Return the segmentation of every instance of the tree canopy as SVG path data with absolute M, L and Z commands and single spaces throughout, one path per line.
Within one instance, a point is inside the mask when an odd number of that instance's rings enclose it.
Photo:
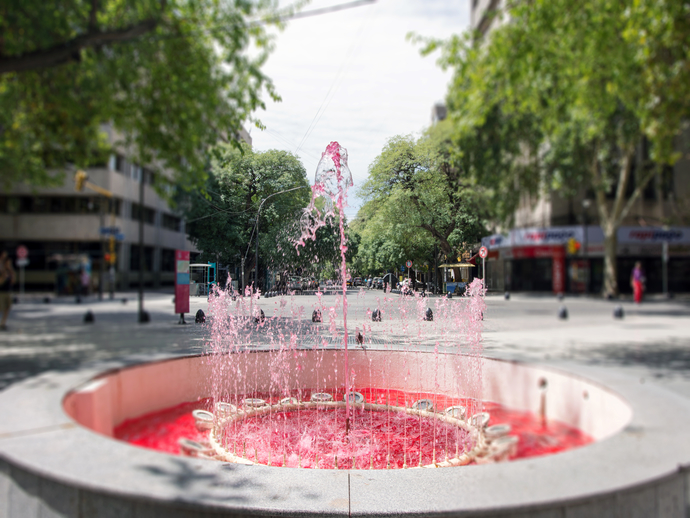
M 278 20 L 275 0 L 186 1 L 182 0 L 8 0 L 0 8 L 0 168 L 5 190 L 20 181 L 32 185 L 52 185 L 62 181 L 59 172 L 69 166 L 82 167 L 102 163 L 110 145 L 105 133 L 109 128 L 135 161 L 172 171 L 190 187 L 204 185 L 208 147 L 222 140 L 234 142 L 241 126 L 262 103 L 264 92 L 277 99 L 271 81 L 260 71 L 270 49 L 270 39 L 261 20 Z
M 481 202 L 485 193 L 473 184 L 462 166 L 462 158 L 451 141 L 451 126 L 443 121 L 428 130 L 422 137 L 398 136 L 391 138 L 381 153 L 370 166 L 368 179 L 358 192 L 365 202 L 358 215 L 358 223 L 352 227 L 361 235 L 360 252 L 361 260 L 368 272 L 396 268 L 408 259 L 419 265 L 433 259 L 434 244 L 438 245 L 441 252 L 451 260 L 478 241 L 485 232 L 486 211 Z
M 202 259 L 237 265 L 246 257 L 244 285 L 252 282 L 250 271 L 255 268 L 256 218 L 259 213 L 259 269 L 270 268 L 281 273 L 293 273 L 300 267 L 305 273 L 318 274 L 322 268 L 327 267 L 339 258 L 339 231 L 336 225 L 330 224 L 320 228 L 314 241 L 308 239 L 304 247 L 295 248 L 300 232 L 299 222 L 303 210 L 309 203 L 310 191 L 305 169 L 297 157 L 287 151 L 271 150 L 262 152 L 254 151 L 246 144 L 239 150 L 227 145 L 218 149 L 212 162 L 205 196 L 198 192 L 181 194 L 180 205 L 185 209 L 189 236 L 197 248 L 202 251 Z
M 520 194 L 543 196 L 555 191 L 567 197 L 577 193 L 593 192 L 605 240 L 605 292 L 613 294 L 618 292 L 616 265 L 616 231 L 649 181 L 661 172 L 661 166 L 676 161 L 675 139 L 688 115 L 688 82 L 681 79 L 687 76 L 688 20 L 678 2 L 590 0 L 574 3 L 567 0 L 539 0 L 532 2 L 513 2 L 508 5 L 510 21 L 490 33 L 485 41 L 473 35 L 457 36 L 443 43 L 442 64 L 456 71 L 448 93 L 449 114 L 456 131 L 457 143 L 491 134 L 492 140 L 486 143 L 491 164 L 510 164 L 506 167 L 487 172 L 484 152 L 468 156 L 467 169 L 477 183 L 497 193 L 507 203 L 501 212 L 507 221 L 520 203 Z M 437 48 L 439 41 L 427 41 L 426 52 Z M 648 157 L 636 152 L 648 148 Z

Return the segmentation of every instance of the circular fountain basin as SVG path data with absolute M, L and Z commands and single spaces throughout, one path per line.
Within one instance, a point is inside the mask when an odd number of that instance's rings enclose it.
M 487 359 L 482 363 L 483 398 L 513 409 L 538 413 L 543 408 L 547 417 L 578 428 L 593 438 L 593 444 L 563 453 L 508 462 L 441 469 L 372 470 L 299 469 L 237 464 L 199 458 L 174 456 L 132 446 L 112 438 L 114 428 L 123 421 L 211 395 L 208 383 L 213 364 L 209 357 L 199 356 L 163 360 L 98 372 L 49 373 L 10 387 L 0 395 L 0 516 L 39 516 L 51 511 L 63 516 L 120 516 L 317 515 L 413 515 L 456 514 L 464 516 L 561 516 L 572 512 L 582 516 L 630 515 L 653 516 L 682 516 L 687 503 L 685 463 L 690 462 L 690 448 L 684 431 L 690 427 L 690 403 L 666 391 L 606 369 L 569 366 L 568 372 L 531 365 Z M 397 390 L 456 394 L 464 388 L 463 363 L 477 361 L 471 358 L 421 352 L 351 351 L 350 362 L 356 370 L 358 386 L 388 386 Z M 246 368 L 253 371 L 257 392 L 270 389 L 270 351 L 245 354 Z M 318 366 L 331 372 L 342 360 L 342 351 L 319 351 Z M 290 383 L 319 388 L 318 372 L 302 367 Z M 317 361 L 306 350 L 299 361 L 306 367 Z M 495 439 L 511 441 L 509 434 Z

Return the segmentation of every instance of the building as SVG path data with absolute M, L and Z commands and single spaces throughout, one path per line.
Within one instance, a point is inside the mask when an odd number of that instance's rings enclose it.
M 153 188 L 157 174 L 166 174 L 135 163 L 128 159 L 124 150 L 120 147 L 109 159 L 107 163 L 87 170 L 89 182 L 112 193 L 112 200 L 86 188 L 77 193 L 73 176 L 69 172 L 60 188 L 36 189 L 26 186 L 18 186 L 9 193 L 0 193 L 0 246 L 12 253 L 22 244 L 29 249 L 29 262 L 25 270 L 25 290 L 54 291 L 58 294 L 74 294 L 81 288 L 81 272 L 85 270 L 90 273 L 90 290 L 129 289 L 138 285 L 139 269 L 144 268 L 144 286 L 155 288 L 174 285 L 175 249 L 196 251 L 186 235 L 184 221 Z M 144 262 L 140 265 L 139 242 L 139 219 L 144 220 Z M 110 232 L 115 236 L 115 252 L 112 278 L 110 272 Z M 244 130 L 239 137 L 251 144 L 251 137 Z M 139 203 L 140 186 L 143 181 L 143 204 Z
M 510 290 L 596 293 L 603 289 L 603 238 L 593 194 L 584 190 L 569 200 L 552 191 L 537 197 L 523 196 L 513 218 L 514 229 L 504 235 L 487 236 L 481 243 L 490 250 L 487 265 L 487 288 L 498 290 Z M 690 130 L 678 137 L 677 149 L 686 150 L 681 159 L 672 167 L 667 167 L 649 183 L 618 230 L 617 266 L 619 290 L 624 293 L 631 291 L 629 277 L 635 261 L 641 261 L 646 272 L 648 292 L 664 291 L 664 276 L 670 292 L 690 291 L 690 227 L 684 226 L 690 224 L 690 144 Z M 471 23 L 479 38 L 485 38 L 494 29 L 509 20 L 504 0 L 472 0 Z M 635 168 L 627 189 L 628 196 L 636 189 L 636 180 L 646 174 L 641 166 Z M 642 164 L 648 156 L 647 144 L 643 142 L 637 149 L 636 164 Z M 577 250 L 568 249 L 568 243 L 579 246 Z

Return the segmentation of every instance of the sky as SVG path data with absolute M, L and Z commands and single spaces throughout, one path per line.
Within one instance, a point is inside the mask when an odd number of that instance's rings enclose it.
M 296 153 L 304 164 L 311 184 L 320 155 L 331 141 L 338 141 L 347 151 L 355 187 L 348 193 L 347 218 L 354 218 L 361 204 L 354 192 L 366 181 L 368 167 L 381 152 L 388 139 L 396 135 L 419 134 L 430 125 L 432 105 L 444 99 L 451 74 L 443 71 L 436 63 L 437 55 L 422 57 L 417 46 L 405 40 L 410 30 L 422 36 L 443 37 L 461 33 L 468 28 L 470 19 L 470 0 L 378 0 L 371 4 L 321 15 L 291 20 L 285 29 L 276 36 L 276 47 L 262 70 L 271 78 L 282 101 L 278 103 L 267 100 L 266 111 L 259 111 L 254 115 L 267 127 L 263 131 L 255 127 L 250 128 L 254 150 L 282 149 Z M 313 0 L 302 11 L 308 11 L 351 2 L 349 0 Z

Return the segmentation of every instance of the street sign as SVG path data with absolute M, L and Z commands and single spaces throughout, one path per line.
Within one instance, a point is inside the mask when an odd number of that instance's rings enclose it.
M 28 256 L 28 250 L 26 246 L 22 245 L 18 246 L 16 251 L 16 255 L 18 259 L 26 259 Z
M 124 235 L 123 233 L 118 233 L 115 235 L 115 239 L 118 241 L 123 241 L 125 236 Z
M 412 261 L 411 260 L 407 260 L 406 262 L 406 266 L 407 268 L 411 268 L 412 264 Z
M 482 246 L 479 250 L 479 256 L 483 259 L 487 257 L 488 255 L 488 251 L 486 247 Z
M 404 274 L 405 270 L 405 266 L 402 266 L 401 264 L 401 272 L 403 272 Z
M 115 235 L 121 234 L 120 233 L 120 228 L 118 227 L 101 227 L 100 230 L 100 234 L 104 236 Z
M 17 268 L 18 267 L 23 268 L 29 265 L 29 259 L 27 258 L 18 258 L 16 261 Z

